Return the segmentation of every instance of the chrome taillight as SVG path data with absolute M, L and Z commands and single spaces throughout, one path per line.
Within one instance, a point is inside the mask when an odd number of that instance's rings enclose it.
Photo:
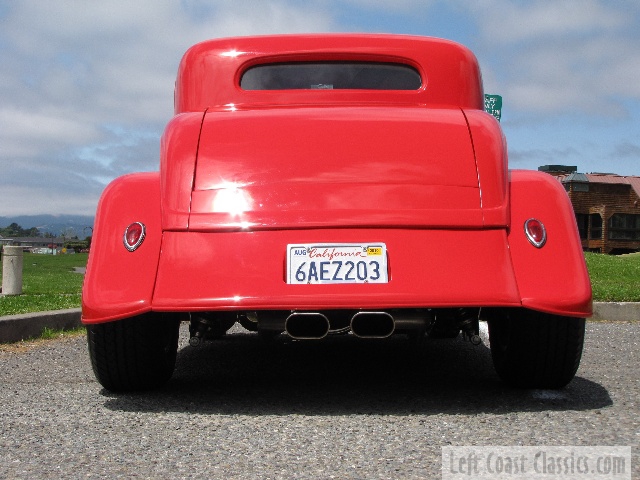
M 145 238 L 146 232 L 146 228 L 144 224 L 140 222 L 134 222 L 128 226 L 124 233 L 123 242 L 126 249 L 131 252 L 135 251 L 143 242 Z
M 547 237 L 546 229 L 540 220 L 532 218 L 527 220 L 524 224 L 524 230 L 528 240 L 533 245 L 538 248 L 541 248 L 545 244 Z

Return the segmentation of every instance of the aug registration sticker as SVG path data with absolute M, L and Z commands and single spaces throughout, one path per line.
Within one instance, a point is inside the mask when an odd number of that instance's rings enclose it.
M 388 283 L 387 256 L 386 245 L 382 243 L 368 243 L 358 244 L 351 243 L 347 244 L 291 244 L 287 246 L 287 284 L 329 284 L 352 283 Z

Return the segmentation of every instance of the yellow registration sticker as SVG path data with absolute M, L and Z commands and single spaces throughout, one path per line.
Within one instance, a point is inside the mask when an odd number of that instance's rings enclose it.
M 383 251 L 381 247 L 368 247 L 367 250 L 367 256 L 381 256 Z

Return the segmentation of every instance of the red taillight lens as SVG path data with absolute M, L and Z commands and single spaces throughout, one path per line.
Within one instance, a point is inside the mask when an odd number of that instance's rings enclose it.
M 547 236 L 545 227 L 542 222 L 533 218 L 526 221 L 524 225 L 525 233 L 530 243 L 536 247 L 541 248 L 545 244 Z
M 127 250 L 131 252 L 135 251 L 142 243 L 145 237 L 146 231 L 145 225 L 139 222 L 136 222 L 129 225 L 125 231 L 123 239 L 124 245 Z

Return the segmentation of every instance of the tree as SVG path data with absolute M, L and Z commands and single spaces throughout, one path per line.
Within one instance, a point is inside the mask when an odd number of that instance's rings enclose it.
M 41 235 L 37 228 L 33 227 L 29 229 L 25 229 L 16 223 L 14 222 L 8 226 L 0 229 L 0 236 L 7 237 L 37 237 L 41 236 Z
M 74 228 L 72 227 L 65 227 L 65 228 L 61 230 L 60 235 L 63 239 L 68 239 L 77 238 L 77 235 Z
M 16 222 L 12 223 L 7 227 L 3 230 L 6 232 L 6 236 L 11 236 L 15 237 L 16 236 L 20 236 L 20 232 L 22 231 L 22 227 L 20 227 Z

